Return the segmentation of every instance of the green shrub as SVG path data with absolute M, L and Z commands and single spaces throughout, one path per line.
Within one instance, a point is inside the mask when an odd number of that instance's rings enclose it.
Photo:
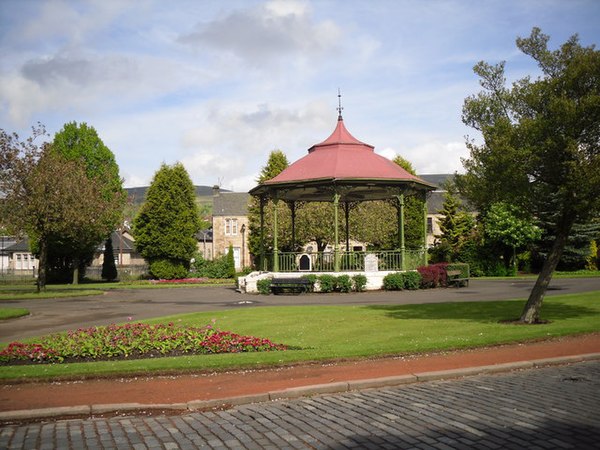
M 383 286 L 385 290 L 400 290 L 404 289 L 404 279 L 403 274 L 398 272 L 393 272 L 395 273 L 390 273 L 384 277 L 383 282 Z
M 231 264 L 226 254 L 213 260 L 206 260 L 200 254 L 196 254 L 194 263 L 192 265 L 193 275 L 197 277 L 217 278 L 219 279 L 230 278 L 231 272 Z
M 419 272 L 415 271 L 406 272 L 402 273 L 403 283 L 405 289 L 412 290 L 418 290 L 420 287 L 422 278 Z
M 178 261 L 166 259 L 159 259 L 150 262 L 150 272 L 151 276 L 157 279 L 179 279 L 189 277 L 189 271 L 180 260 Z
M 337 287 L 340 292 L 347 293 L 351 291 L 352 289 L 352 281 L 349 275 L 341 275 L 337 277 Z
M 320 276 L 319 275 L 318 279 L 320 287 L 320 292 L 326 293 L 331 292 L 332 292 L 336 289 L 337 285 L 337 277 L 330 275 L 325 274 Z
M 303 275 L 301 278 L 308 280 L 311 283 L 309 287 L 308 285 L 308 291 L 310 292 L 314 292 L 315 284 L 317 281 L 317 276 L 313 274 L 307 274 L 309 275 Z
M 259 293 L 260 294 L 265 295 L 269 295 L 271 292 L 271 279 L 269 278 L 264 278 L 266 279 L 261 279 L 257 281 L 257 289 Z
M 356 292 L 362 292 L 365 290 L 367 282 L 367 278 L 366 276 L 361 274 L 357 274 L 352 277 L 353 283 L 353 287 Z

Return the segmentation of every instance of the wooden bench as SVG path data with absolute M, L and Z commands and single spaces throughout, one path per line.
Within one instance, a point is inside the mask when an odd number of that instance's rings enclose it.
M 460 270 L 451 270 L 447 272 L 447 284 L 448 286 L 452 285 L 456 285 L 456 287 L 462 287 L 463 285 L 468 287 L 469 282 L 469 278 L 467 277 L 461 277 L 462 273 Z
M 298 294 L 305 292 L 309 292 L 312 286 L 312 282 L 305 278 L 273 278 L 271 282 L 271 292 L 275 295 L 288 292 Z

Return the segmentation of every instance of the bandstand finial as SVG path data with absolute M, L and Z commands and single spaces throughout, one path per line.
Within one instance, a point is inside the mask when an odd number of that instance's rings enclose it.
M 339 87 L 338 90 L 338 108 L 336 108 L 338 112 L 338 121 L 339 121 L 343 120 L 342 116 L 342 112 L 343 108 L 341 104 L 341 92 Z

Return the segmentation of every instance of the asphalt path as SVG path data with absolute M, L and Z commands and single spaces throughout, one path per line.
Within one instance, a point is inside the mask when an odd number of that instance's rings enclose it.
M 243 308 L 297 305 L 334 305 L 415 304 L 451 302 L 487 301 L 513 299 L 526 299 L 535 280 L 481 280 L 473 279 L 468 287 L 407 291 L 377 291 L 343 294 L 339 293 L 265 296 L 238 293 L 233 286 L 208 286 L 155 289 L 114 289 L 100 295 L 57 299 L 39 299 L 0 301 L 0 307 L 27 308 L 31 314 L 21 318 L 0 322 L 0 342 L 6 343 L 35 336 L 82 327 L 105 325 L 185 313 Z M 546 296 L 593 291 L 600 291 L 600 278 L 553 279 Z

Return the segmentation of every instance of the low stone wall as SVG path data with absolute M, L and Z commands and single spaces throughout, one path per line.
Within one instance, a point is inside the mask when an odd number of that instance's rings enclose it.
M 254 294 L 258 294 L 257 282 L 262 279 L 285 278 L 301 278 L 309 273 L 303 272 L 260 272 L 256 271 L 238 279 L 238 290 L 243 293 Z M 351 277 L 358 274 L 366 275 L 367 279 L 366 290 L 380 290 L 383 286 L 383 280 L 386 275 L 399 271 L 379 271 L 377 272 L 310 272 L 310 274 L 318 276 L 327 274 L 334 276 L 347 275 Z

